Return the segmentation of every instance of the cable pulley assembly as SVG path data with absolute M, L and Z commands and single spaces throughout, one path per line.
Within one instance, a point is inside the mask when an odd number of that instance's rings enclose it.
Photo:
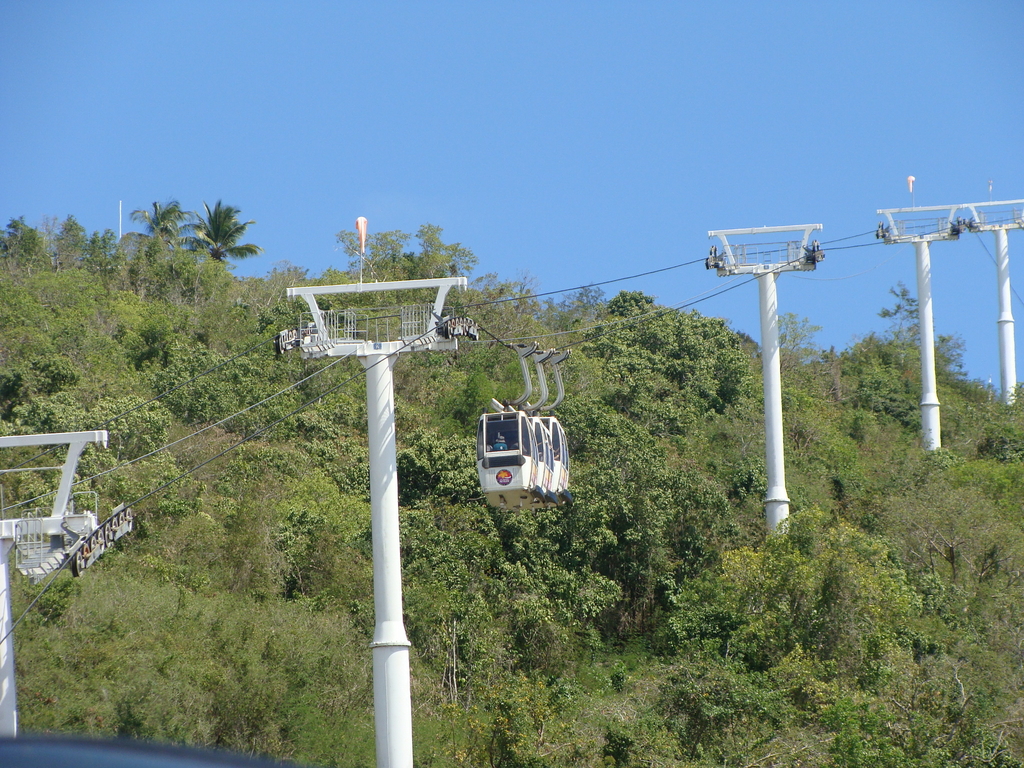
M 437 326 L 437 332 L 440 337 L 444 339 L 450 339 L 464 337 L 474 341 L 479 340 L 479 328 L 476 322 L 468 317 L 443 317 Z

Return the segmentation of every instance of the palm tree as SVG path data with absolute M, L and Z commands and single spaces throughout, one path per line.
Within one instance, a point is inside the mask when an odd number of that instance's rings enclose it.
M 181 245 L 183 241 L 182 232 L 182 223 L 187 220 L 189 214 L 181 210 L 180 203 L 174 199 L 164 204 L 157 202 L 152 203 L 152 210 L 138 209 L 131 213 L 132 220 L 145 224 L 148 231 L 147 234 L 152 237 L 157 237 L 172 247 Z
M 239 240 L 243 237 L 248 226 L 256 223 L 253 219 L 243 223 L 238 220 L 239 209 L 232 206 L 224 206 L 219 199 L 212 210 L 204 201 L 205 217 L 196 212 L 192 213 L 193 220 L 188 224 L 192 234 L 184 239 L 186 248 L 195 251 L 206 251 L 214 260 L 223 261 L 227 258 L 245 258 L 263 253 L 263 248 L 253 244 L 238 244 Z

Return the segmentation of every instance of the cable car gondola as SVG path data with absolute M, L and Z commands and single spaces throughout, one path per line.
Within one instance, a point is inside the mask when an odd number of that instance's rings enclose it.
M 506 405 L 492 400 L 493 412 L 483 414 L 478 421 L 477 442 L 478 474 L 482 489 L 491 505 L 502 508 L 553 507 L 573 500 L 568 488 L 569 459 L 564 431 L 554 415 L 540 415 L 540 411 L 550 411 L 563 400 L 564 390 L 558 365 L 568 357 L 568 352 L 540 351 L 534 345 L 517 345 L 525 383 L 525 395 Z M 526 363 L 527 356 L 533 359 L 540 386 L 540 400 L 533 405 L 527 402 L 532 392 L 532 382 Z M 544 406 L 548 393 L 544 365 L 552 366 L 559 394 L 551 405 Z
M 551 489 L 561 503 L 572 502 L 572 493 L 568 490 L 569 480 L 569 457 L 567 444 L 564 431 L 558 419 L 553 416 L 544 416 L 539 418 L 551 434 L 553 470 Z

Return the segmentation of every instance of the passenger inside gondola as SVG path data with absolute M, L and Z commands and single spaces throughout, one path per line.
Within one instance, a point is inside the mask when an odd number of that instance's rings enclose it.
M 486 451 L 515 451 L 519 450 L 518 432 L 519 432 L 516 418 L 513 414 L 512 418 L 500 418 L 488 422 L 486 428 Z

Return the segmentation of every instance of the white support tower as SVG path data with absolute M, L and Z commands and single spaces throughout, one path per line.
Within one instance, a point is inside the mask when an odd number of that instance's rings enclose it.
M 956 240 L 965 226 L 963 220 L 956 217 L 960 205 L 886 209 L 878 209 L 877 214 L 886 216 L 889 225 L 880 222 L 876 236 L 888 244 L 914 243 L 916 256 L 922 393 L 920 403 L 922 427 L 922 444 L 927 451 L 941 448 L 940 419 L 940 404 L 938 399 L 935 366 L 934 326 L 931 284 L 930 247 L 931 241 Z M 946 212 L 945 216 L 929 216 L 913 219 L 897 219 L 893 215 L 929 213 L 935 214 L 940 211 Z
M 35 467 L 0 470 L 0 474 L 17 471 L 62 470 L 61 480 L 49 515 L 29 516 L 16 519 L 0 519 L 0 738 L 17 736 L 17 712 L 9 565 L 10 555 L 14 553 L 16 566 L 32 580 L 37 581 L 64 563 L 69 548 L 97 528 L 98 523 L 95 511 L 79 512 L 72 502 L 71 489 L 79 458 L 88 443 L 99 443 L 106 447 L 109 434 L 104 430 L 21 436 L 0 437 L 0 448 L 58 445 L 68 445 L 67 458 L 61 467 Z
M 1024 199 L 962 204 L 960 208 L 969 212 L 971 217 L 965 224 L 971 232 L 993 231 L 995 235 L 997 276 L 998 317 L 997 322 L 1000 365 L 1001 398 L 1005 404 L 1013 403 L 1017 383 L 1015 357 L 1014 324 L 1012 312 L 1007 231 L 1012 228 L 1024 228 Z
M 411 691 L 408 641 L 403 618 L 393 368 L 399 354 L 407 351 L 456 350 L 458 335 L 476 336 L 471 324 L 442 317 L 445 297 L 452 287 L 467 288 L 467 277 L 289 288 L 287 296 L 305 299 L 312 319 L 297 330 L 279 333 L 278 350 L 299 348 L 303 358 L 357 356 L 366 370 L 375 616 L 375 629 L 372 644 L 377 768 L 413 768 Z M 371 309 L 324 310 L 319 307 L 315 296 L 329 294 L 352 294 L 387 291 L 406 291 L 414 289 L 438 289 L 433 304 Z
M 813 271 L 824 256 L 816 240 L 807 245 L 811 232 L 823 229 L 821 224 L 708 231 L 709 238 L 717 237 L 721 243 L 721 251 L 714 245 L 706 262 L 707 269 L 715 268 L 719 276 L 748 274 L 757 276 L 759 286 L 765 426 L 766 466 L 768 485 L 765 503 L 766 518 L 769 531 L 774 531 L 789 515 L 789 500 L 785 484 L 785 464 L 783 438 L 780 353 L 778 325 L 777 276 L 783 271 Z M 802 239 L 782 243 L 732 244 L 727 238 L 802 231 Z

